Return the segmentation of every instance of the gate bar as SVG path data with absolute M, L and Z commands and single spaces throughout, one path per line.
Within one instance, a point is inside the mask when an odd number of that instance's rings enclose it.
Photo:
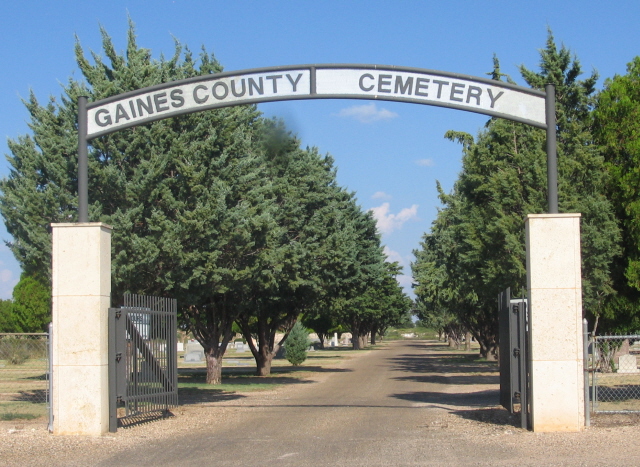
M 118 310 L 110 307 L 108 317 L 109 322 L 108 327 L 108 362 L 109 384 L 109 432 L 113 433 L 117 432 L 117 426 L 118 422 L 117 417 L 117 397 L 116 374 L 116 336 L 117 332 L 116 327 L 116 314 Z
M 553 214 L 558 213 L 557 152 L 556 135 L 555 84 L 545 84 L 546 97 L 545 100 L 546 124 L 547 124 L 546 133 L 547 167 L 548 203 L 548 213 Z
M 588 325 L 586 317 L 583 321 L 583 357 L 584 361 L 583 365 L 584 375 L 584 399 L 585 421 L 585 426 L 590 427 L 590 392 L 589 381 L 588 348 L 589 344 Z
M 87 132 L 88 124 L 87 99 L 85 96 L 78 97 L 78 223 L 89 223 L 88 210 L 88 155 Z

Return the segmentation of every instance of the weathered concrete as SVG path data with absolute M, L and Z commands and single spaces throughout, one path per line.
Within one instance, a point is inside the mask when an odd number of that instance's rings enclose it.
M 582 348 L 582 298 L 580 232 L 580 214 L 542 214 L 529 216 L 526 220 L 526 245 L 528 296 L 530 309 L 531 351 L 530 355 L 531 373 L 531 403 L 533 430 L 541 432 L 564 431 L 581 431 L 584 426 L 584 398 Z
M 82 223 L 78 224 L 53 224 L 52 267 L 53 361 L 53 432 L 57 435 L 102 435 L 108 431 L 108 309 L 110 305 L 111 277 L 111 227 L 101 223 Z

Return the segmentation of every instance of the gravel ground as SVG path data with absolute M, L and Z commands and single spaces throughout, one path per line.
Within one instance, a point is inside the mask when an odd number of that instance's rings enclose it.
M 332 410 L 330 418 L 338 419 L 337 407 L 349 418 L 348 407 L 366 406 L 379 411 L 394 409 L 409 410 L 420 415 L 405 417 L 407 427 L 399 423 L 397 429 L 404 430 L 400 438 L 378 452 L 371 447 L 371 459 L 362 453 L 343 464 L 339 461 L 322 462 L 316 457 L 310 464 L 285 455 L 272 459 L 282 465 L 534 465 L 591 466 L 640 465 L 640 444 L 637 437 L 640 415 L 599 416 L 594 418 L 593 426 L 580 433 L 533 433 L 517 428 L 519 421 L 503 409 L 490 403 L 497 395 L 497 369 L 487 364 L 451 363 L 464 352 L 453 353 L 434 343 L 400 343 L 391 343 L 385 350 L 358 353 L 355 358 L 331 364 L 332 371 L 311 373 L 305 384 L 284 385 L 273 390 L 211 397 L 207 402 L 183 400 L 170 418 L 121 429 L 116 433 L 94 438 L 49 435 L 43 422 L 0 422 L 0 465 L 14 466 L 57 465 L 124 465 L 121 460 L 134 453 L 147 452 L 152 445 L 185 450 L 193 435 L 194 447 L 200 438 L 218 436 L 221 448 L 249 426 L 259 433 L 260 417 L 282 419 L 294 407 Z M 372 400 L 361 398 L 349 400 L 344 388 L 337 402 L 330 402 L 327 388 L 350 384 L 346 378 L 363 378 L 357 371 L 379 372 L 382 359 L 393 360 L 389 355 L 395 358 L 392 375 L 403 374 L 390 379 L 410 381 L 419 391 L 400 391 L 380 383 L 369 382 Z M 215 461 L 205 465 L 265 465 L 269 453 L 258 451 L 258 459 L 238 457 L 228 464 Z M 333 440 L 329 434 L 323 441 L 359 445 L 357 439 L 336 432 Z M 375 438 L 381 447 L 390 434 L 364 431 L 362 443 Z M 167 458 L 156 465 L 182 465 L 181 461 Z M 373 389 L 382 392 L 381 401 L 373 403 Z M 397 407 L 389 407 L 389 393 L 399 400 Z M 407 360 L 408 349 L 420 359 Z M 427 364 L 414 364 L 424 360 L 425 353 L 430 359 Z M 286 428 L 281 428 L 283 438 L 288 437 Z M 132 458 L 130 465 L 141 465 Z M 387 429 L 396 429 L 392 421 Z

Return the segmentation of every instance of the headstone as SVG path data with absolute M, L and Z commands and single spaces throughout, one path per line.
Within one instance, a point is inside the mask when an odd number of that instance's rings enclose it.
M 204 361 L 204 352 L 197 351 L 193 351 L 185 354 L 184 358 L 184 362 L 187 363 L 200 363 Z
M 194 340 L 190 340 L 186 346 L 184 360 L 185 363 L 200 363 L 204 361 L 204 350 L 201 344 Z
M 339 342 L 338 337 L 338 333 L 334 333 L 333 339 L 331 345 L 332 346 L 338 346 Z
M 619 358 L 618 370 L 616 371 L 619 373 L 640 373 L 637 364 L 637 359 L 636 355 L 626 354 L 628 355 L 621 355 Z
M 246 352 L 246 347 L 244 343 L 240 342 L 236 342 L 235 344 L 236 352 L 238 353 L 242 353 Z
M 184 350 L 184 344 L 182 342 L 178 342 L 177 345 L 177 351 L 179 352 L 183 352 Z
M 191 352 L 200 351 L 204 353 L 204 350 L 201 344 L 197 341 L 193 340 L 189 340 L 186 346 L 185 352 L 189 353 Z

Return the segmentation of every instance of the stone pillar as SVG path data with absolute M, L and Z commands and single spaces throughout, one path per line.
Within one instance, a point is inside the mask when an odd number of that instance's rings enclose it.
M 108 340 L 108 309 L 110 305 L 111 277 L 111 227 L 101 223 L 79 223 L 75 224 L 52 224 L 52 255 L 53 379 L 52 401 L 53 411 L 53 433 L 57 435 L 85 435 L 98 436 L 107 432 L 109 427 Z
M 530 310 L 529 323 L 530 329 L 531 409 L 533 430 L 540 432 L 567 431 L 581 431 L 584 426 L 584 382 L 583 375 L 581 253 L 580 244 L 580 214 L 543 214 L 527 216 L 526 222 L 526 252 L 528 295 Z

